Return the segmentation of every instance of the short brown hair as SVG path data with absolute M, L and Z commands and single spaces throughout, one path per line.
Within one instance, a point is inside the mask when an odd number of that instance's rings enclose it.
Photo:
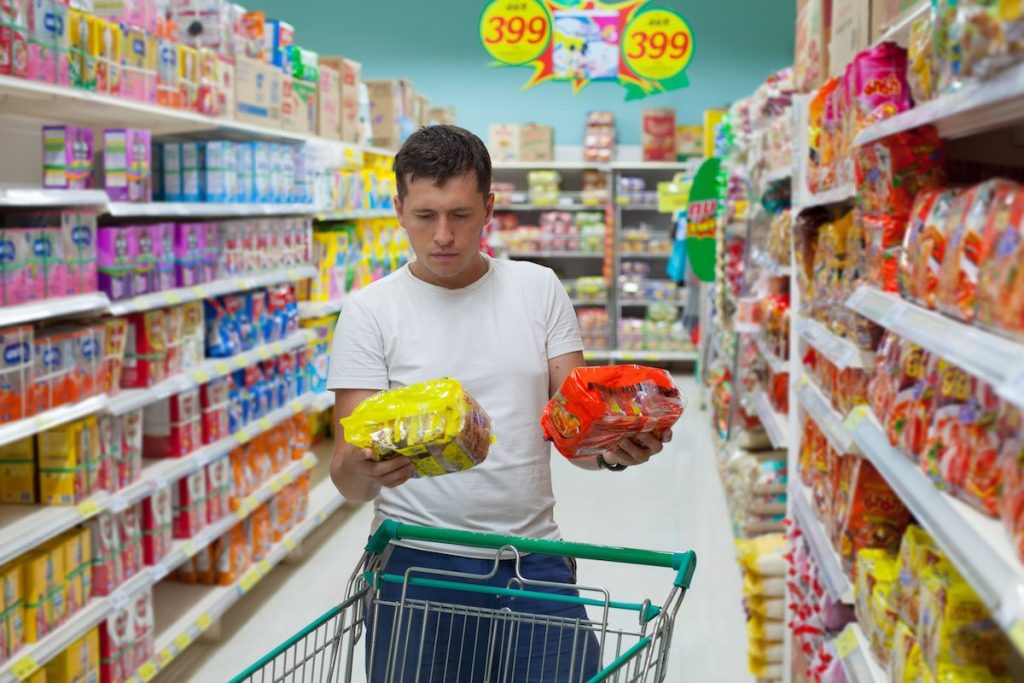
M 408 183 L 423 177 L 433 179 L 436 186 L 441 187 L 450 179 L 471 172 L 476 175 L 479 190 L 485 197 L 490 193 L 492 166 L 489 153 L 480 138 L 466 129 L 449 125 L 434 125 L 421 128 L 407 139 L 395 157 L 394 164 L 398 197 L 405 197 Z

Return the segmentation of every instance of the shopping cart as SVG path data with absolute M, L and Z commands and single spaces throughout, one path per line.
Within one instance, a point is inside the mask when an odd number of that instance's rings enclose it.
M 262 683 L 349 682 L 370 675 L 369 683 L 444 682 L 589 681 L 664 681 L 674 619 L 693 576 L 697 560 L 693 551 L 673 553 L 421 527 L 386 520 L 368 542 L 364 556 L 349 581 L 344 601 L 301 630 L 235 678 L 231 683 Z M 529 580 L 520 574 L 521 555 L 529 553 L 670 568 L 677 572 L 664 605 L 612 601 L 608 590 Z M 411 568 L 402 577 L 383 573 L 393 540 L 429 542 L 495 550 L 494 571 L 487 575 L 471 575 L 433 569 Z M 415 598 L 416 588 L 450 591 L 454 595 L 483 594 L 517 600 L 557 601 L 591 608 L 589 618 L 570 618 L 542 615 L 508 608 L 488 609 Z M 500 562 L 514 560 L 515 576 L 503 587 L 483 583 L 496 575 Z M 544 643 L 559 642 L 558 653 L 533 651 L 534 636 L 540 632 Z M 390 629 L 377 627 L 383 609 L 390 614 Z M 367 661 L 379 662 L 381 654 L 387 666 L 366 671 Z M 384 599 L 384 584 L 401 587 L 389 590 L 397 599 Z M 365 649 L 356 647 L 365 631 L 369 633 Z M 481 667 L 477 660 L 482 649 L 486 654 Z M 588 656 L 591 671 L 581 664 Z M 471 646 L 474 655 L 463 655 Z

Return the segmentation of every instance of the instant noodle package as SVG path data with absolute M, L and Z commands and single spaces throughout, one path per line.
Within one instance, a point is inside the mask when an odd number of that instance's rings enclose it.
M 356 447 L 371 449 L 375 459 L 384 460 L 399 456 L 409 457 L 415 467 L 414 477 L 443 475 L 472 468 L 485 460 L 493 440 L 490 417 L 457 380 L 445 378 L 416 384 L 380 393 L 363 401 L 348 418 L 341 419 L 345 440 Z
M 635 365 L 575 368 L 546 406 L 541 419 L 541 424 L 546 439 L 552 441 L 560 453 L 570 459 L 591 456 L 614 449 L 619 440 L 630 435 L 648 432 L 658 435 L 672 427 L 685 410 L 686 401 L 667 371 Z

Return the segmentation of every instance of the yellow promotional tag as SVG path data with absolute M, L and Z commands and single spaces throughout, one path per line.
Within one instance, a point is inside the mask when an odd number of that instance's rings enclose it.
M 193 375 L 195 381 L 200 384 L 204 384 L 210 380 L 211 378 L 207 371 L 201 369 L 196 371 Z
M 293 538 L 289 537 L 284 540 L 284 545 L 287 551 L 290 552 L 294 550 L 296 546 L 296 542 Z
M 237 442 L 241 445 L 247 443 L 250 439 L 248 431 L 244 429 L 235 433 L 234 436 Z
M 169 649 L 165 648 L 157 652 L 157 658 L 159 663 L 161 667 L 165 666 L 174 658 L 172 653 Z
M 624 206 L 628 205 L 631 203 L 628 197 L 621 196 L 616 198 L 615 202 L 617 205 Z
M 480 39 L 484 48 L 492 58 L 505 65 L 522 65 L 541 57 L 547 49 L 551 38 L 551 26 L 550 15 L 540 0 L 494 0 L 484 8 L 479 25 Z
M 187 632 L 183 632 L 177 636 L 174 640 L 174 645 L 180 652 L 187 648 L 191 643 L 191 636 Z
M 216 372 L 220 375 L 226 375 L 230 373 L 231 369 L 227 362 L 223 361 L 218 361 L 215 365 Z
M 165 292 L 164 297 L 166 301 L 172 305 L 175 305 L 181 302 L 183 298 L 180 292 L 173 290 Z
M 264 346 L 258 347 L 257 352 L 258 357 L 262 360 L 269 360 L 272 356 L 268 349 Z
M 268 560 L 264 558 L 259 564 L 259 568 L 262 574 L 262 575 L 266 575 L 272 568 Z
M 838 656 L 842 659 L 846 658 L 854 651 L 858 648 L 858 641 L 855 633 L 852 628 L 846 628 L 836 639 L 835 643 Z
M 316 465 L 316 459 L 312 452 L 307 452 L 303 457 L 303 462 L 307 470 L 311 469 Z
M 290 484 L 295 480 L 291 472 L 285 472 L 281 477 L 281 481 L 286 485 Z
M 867 419 L 870 410 L 865 406 L 856 406 L 851 412 L 844 422 L 844 425 L 847 430 L 853 432 Z
M 202 631 L 204 631 L 212 625 L 212 618 L 207 614 L 203 612 L 196 620 L 195 625 Z
M 21 681 L 25 680 L 39 670 L 40 666 L 31 656 L 26 656 L 11 665 L 11 672 L 17 680 Z
M 275 354 L 279 355 L 284 353 L 285 351 L 283 344 L 280 342 L 274 342 L 271 346 Z
M 97 501 L 91 499 L 80 503 L 77 507 L 78 512 L 85 518 L 91 517 L 97 514 L 101 511 L 101 507 Z
M 238 584 L 242 593 L 246 593 L 261 579 L 258 569 L 252 568 L 243 575 Z
M 151 662 L 147 662 L 139 668 L 138 674 L 143 681 L 147 683 L 157 675 L 158 671 L 157 667 Z
M 272 479 L 270 482 L 270 487 L 273 493 L 278 494 L 284 487 L 284 483 L 279 479 Z
M 182 550 L 186 556 L 190 558 L 194 556 L 198 553 L 199 549 L 198 545 L 193 541 L 187 541 L 182 545 Z
M 656 81 L 664 81 L 679 75 L 689 63 L 693 54 L 693 34 L 687 22 L 675 10 L 657 8 L 640 12 L 625 28 L 622 38 L 622 54 L 628 67 L 641 77 Z
M 192 292 L 197 298 L 202 299 L 209 298 L 210 294 L 208 290 L 204 287 L 200 285 L 192 288 Z
M 245 357 L 241 356 L 237 356 L 233 358 L 233 363 L 236 369 L 244 369 L 249 367 L 249 363 Z
M 259 426 L 265 431 L 272 429 L 273 425 L 269 418 L 263 416 L 258 422 Z
M 295 413 L 301 412 L 303 408 L 302 404 L 299 400 L 294 400 L 291 404 L 292 411 Z

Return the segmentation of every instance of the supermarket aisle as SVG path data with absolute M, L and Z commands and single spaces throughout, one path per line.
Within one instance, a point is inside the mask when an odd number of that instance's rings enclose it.
M 566 539 L 664 549 L 694 548 L 699 558 L 694 587 L 681 608 L 675 632 L 669 681 L 748 681 L 745 650 L 746 636 L 740 601 L 740 575 L 733 558 L 724 495 L 715 467 L 707 416 L 695 410 L 696 385 L 690 376 L 679 380 L 694 409 L 683 418 L 672 446 L 652 464 L 622 474 L 581 472 L 556 455 L 554 467 L 558 519 Z M 164 681 L 223 682 L 323 612 L 340 596 L 359 553 L 371 518 L 370 506 L 347 506 L 306 544 L 318 548 L 301 563 L 279 567 L 228 613 L 222 624 L 219 644 L 198 644 L 188 649 L 174 669 L 160 675 Z M 660 603 L 670 587 L 670 571 L 581 561 L 579 583 L 607 587 L 617 599 L 631 600 L 649 597 Z

